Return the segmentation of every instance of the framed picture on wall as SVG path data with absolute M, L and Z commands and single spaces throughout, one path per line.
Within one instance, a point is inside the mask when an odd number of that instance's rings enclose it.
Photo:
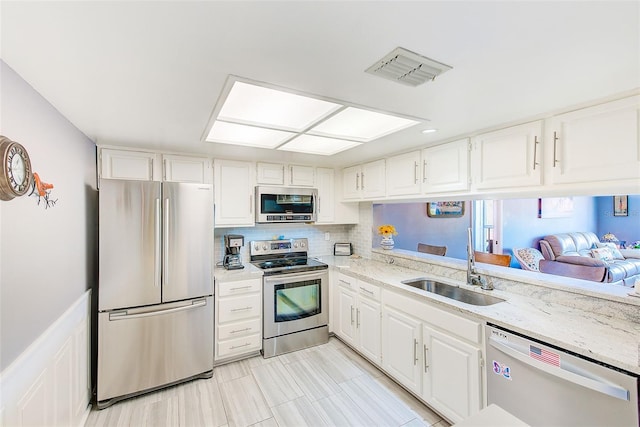
M 613 216 L 619 217 L 622 216 L 628 216 L 628 196 L 613 196 Z
M 445 202 L 431 202 L 427 203 L 427 213 L 428 217 L 437 218 L 451 218 L 460 217 L 464 215 L 464 201 L 449 201 Z

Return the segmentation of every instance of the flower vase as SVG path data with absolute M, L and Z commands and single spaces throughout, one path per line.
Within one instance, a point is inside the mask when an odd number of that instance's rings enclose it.
M 394 241 L 392 237 L 390 236 L 384 236 L 381 241 L 380 244 L 382 248 L 386 250 L 390 250 L 394 248 Z

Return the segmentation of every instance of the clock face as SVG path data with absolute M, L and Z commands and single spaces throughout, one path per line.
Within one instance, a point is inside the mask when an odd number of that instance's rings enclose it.
M 10 200 L 15 197 L 25 195 L 32 185 L 33 178 L 30 161 L 27 151 L 22 145 L 7 138 L 0 136 L 0 154 L 2 157 L 0 165 L 0 200 Z

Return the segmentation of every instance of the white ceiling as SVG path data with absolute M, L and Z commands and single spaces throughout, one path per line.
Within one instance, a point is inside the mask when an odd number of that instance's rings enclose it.
M 0 2 L 1 57 L 76 126 L 98 144 L 130 146 L 159 150 L 206 154 L 226 158 L 264 159 L 333 165 L 348 165 L 419 146 L 424 146 L 469 133 L 640 88 L 640 1 L 503 1 L 317 1 L 200 1 L 80 1 Z M 203 142 L 214 107 L 229 75 L 240 77 L 384 111 L 431 120 L 420 125 L 330 157 L 320 157 Z M 387 81 L 363 71 L 398 46 L 454 67 L 434 81 L 415 88 Z M 434 134 L 423 135 L 420 130 L 431 126 L 440 130 Z

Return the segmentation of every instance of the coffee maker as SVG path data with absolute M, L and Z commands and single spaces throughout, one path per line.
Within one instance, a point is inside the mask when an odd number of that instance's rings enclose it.
M 244 245 L 244 236 L 232 234 L 228 234 L 224 235 L 225 255 L 223 260 L 223 264 L 224 268 L 228 270 L 238 269 L 242 269 L 245 267 L 242 263 L 240 252 L 240 248 Z

